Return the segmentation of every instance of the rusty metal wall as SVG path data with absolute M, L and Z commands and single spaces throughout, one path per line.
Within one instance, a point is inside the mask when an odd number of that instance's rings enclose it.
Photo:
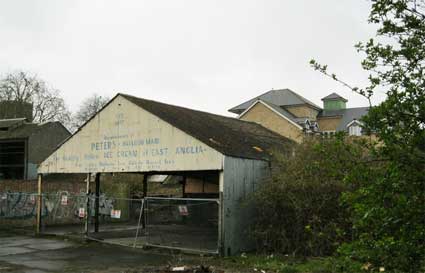
M 254 219 L 254 211 L 252 203 L 249 199 L 260 183 L 264 182 L 270 175 L 270 170 L 268 162 L 255 160 L 244 159 L 229 157 L 225 157 L 224 162 L 224 168 L 221 189 L 223 193 L 222 208 L 223 213 L 221 234 L 223 243 L 222 251 L 224 255 L 233 255 L 245 251 L 251 250 L 255 248 L 254 240 L 252 240 L 249 233 Z
M 99 172 L 135 172 L 158 171 L 204 170 L 222 170 L 223 155 L 206 145 L 139 107 L 119 95 L 106 107 L 42 163 L 38 170 L 39 173 L 76 173 Z

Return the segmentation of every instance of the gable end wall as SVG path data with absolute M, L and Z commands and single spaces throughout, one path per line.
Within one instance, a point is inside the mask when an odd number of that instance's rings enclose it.
M 273 111 L 268 108 L 261 103 L 257 103 L 247 112 L 240 118 L 242 120 L 255 122 L 260 124 L 266 128 L 279 134 L 283 136 L 291 139 L 297 142 L 302 142 L 303 134 L 302 130 L 284 118 L 280 116 Z

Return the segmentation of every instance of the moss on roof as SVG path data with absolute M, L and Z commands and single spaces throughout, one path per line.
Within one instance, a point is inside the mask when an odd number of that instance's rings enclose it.
M 271 153 L 275 150 L 286 150 L 296 143 L 291 140 L 271 131 L 256 123 L 218 115 L 153 101 L 139 98 L 124 94 L 119 94 L 138 106 L 156 116 L 225 155 L 243 158 L 266 160 L 270 159 Z

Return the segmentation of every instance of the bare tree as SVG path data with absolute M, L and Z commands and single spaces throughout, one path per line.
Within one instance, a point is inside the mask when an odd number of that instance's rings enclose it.
M 69 125 L 70 119 L 70 112 L 66 106 L 64 100 L 60 95 L 60 91 L 49 87 L 46 82 L 36 76 L 23 71 L 16 71 L 18 72 L 9 73 L 0 78 L 0 101 L 14 101 L 26 103 L 31 103 L 33 106 L 33 121 L 41 123 L 51 121 L 60 121 L 65 125 Z
M 76 129 L 83 125 L 83 124 L 93 116 L 107 104 L 110 99 L 108 98 L 110 97 L 102 97 L 102 96 L 95 93 L 94 94 L 84 100 L 78 110 L 75 114 L 73 118 L 73 129 Z

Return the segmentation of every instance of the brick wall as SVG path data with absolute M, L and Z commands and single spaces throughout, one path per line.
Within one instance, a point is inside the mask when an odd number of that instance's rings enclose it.
M 53 175 L 43 178 L 43 193 L 51 193 L 61 191 L 67 191 L 70 193 L 78 193 L 85 192 L 86 188 L 85 175 Z M 35 193 L 38 191 L 37 184 L 38 184 L 37 180 L 0 180 L 0 192 L 14 192 Z

